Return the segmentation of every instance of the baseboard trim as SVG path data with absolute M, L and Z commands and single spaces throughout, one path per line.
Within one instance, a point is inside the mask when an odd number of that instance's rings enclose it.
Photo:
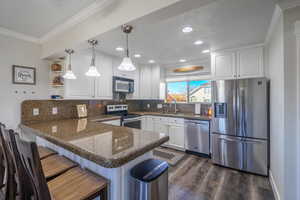
M 279 193 L 278 187 L 277 186 L 272 173 L 270 169 L 269 174 L 269 180 L 271 184 L 272 189 L 276 200 L 281 200 Z

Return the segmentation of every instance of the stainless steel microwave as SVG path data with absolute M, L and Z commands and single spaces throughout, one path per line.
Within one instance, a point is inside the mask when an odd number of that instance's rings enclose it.
M 121 77 L 118 77 L 114 76 L 113 79 L 113 92 L 118 93 L 133 93 L 134 91 L 134 81 L 133 79 L 129 79 Z

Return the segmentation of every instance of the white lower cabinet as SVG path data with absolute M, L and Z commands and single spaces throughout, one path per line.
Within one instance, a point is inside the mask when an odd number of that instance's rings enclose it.
M 185 142 L 185 137 L 184 120 L 182 119 L 170 117 L 166 117 L 148 116 L 143 116 L 142 121 L 142 130 L 144 130 L 162 133 L 168 135 L 170 139 L 168 139 L 170 140 L 162 145 L 167 147 L 172 148 L 179 150 L 185 150 L 184 146 Z

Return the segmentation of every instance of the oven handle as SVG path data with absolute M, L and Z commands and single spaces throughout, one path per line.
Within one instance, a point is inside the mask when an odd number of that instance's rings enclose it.
M 140 121 L 143 119 L 140 117 L 136 117 L 138 118 L 124 119 L 123 118 L 123 123 L 136 121 Z

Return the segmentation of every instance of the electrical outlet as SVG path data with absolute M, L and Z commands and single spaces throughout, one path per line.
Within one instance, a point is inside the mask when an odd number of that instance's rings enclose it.
M 157 109 L 161 109 L 163 107 L 162 104 L 157 104 Z
M 57 126 L 52 126 L 52 133 L 57 133 L 57 128 L 58 130 Z
M 33 116 L 38 116 L 39 114 L 39 108 L 33 108 Z
M 53 115 L 57 115 L 58 111 L 58 108 L 57 107 L 53 107 L 52 109 L 52 113 Z
M 149 109 L 150 108 L 150 104 L 147 104 L 147 108 Z

